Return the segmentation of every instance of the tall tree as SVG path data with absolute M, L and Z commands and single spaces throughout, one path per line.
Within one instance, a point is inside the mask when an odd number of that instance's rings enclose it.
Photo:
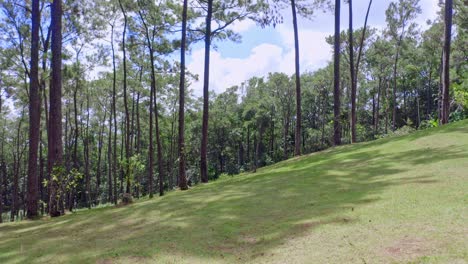
M 395 51 L 393 69 L 393 94 L 392 98 L 393 102 L 392 130 L 396 130 L 397 100 L 396 101 L 397 94 L 397 78 L 398 64 L 401 53 L 402 43 L 405 36 L 408 32 L 414 31 L 415 24 L 410 22 L 416 17 L 417 14 L 421 13 L 421 9 L 419 5 L 419 0 L 398 0 L 398 3 L 392 2 L 386 11 L 386 20 L 388 24 L 387 32 L 395 42 Z
M 353 26 L 353 19 L 352 0 L 348 0 L 349 10 L 349 31 L 348 35 L 349 39 L 349 62 L 350 68 L 351 90 L 351 143 L 356 143 L 356 124 L 357 120 L 356 115 L 356 84 L 355 80 L 356 76 L 355 74 L 354 57 L 354 49 Z
M 129 165 L 131 153 L 130 144 L 130 118 L 128 106 L 127 83 L 127 67 L 126 62 L 127 64 L 126 51 L 126 36 L 128 21 L 127 13 L 123 5 L 122 0 L 119 0 L 119 5 L 122 13 L 124 17 L 124 25 L 122 37 L 123 64 L 123 95 L 125 115 L 125 154 L 126 164 L 125 168 L 126 184 L 126 193 L 131 193 L 131 182 L 129 172 L 130 168 Z
M 445 0 L 444 33 L 444 45 L 443 49 L 442 72 L 442 106 L 441 123 L 446 125 L 449 121 L 450 109 L 450 103 L 449 99 L 450 93 L 450 58 L 451 42 L 452 22 L 453 4 L 453 0 Z
M 300 69 L 299 44 L 298 31 L 297 22 L 296 5 L 295 0 L 291 0 L 291 6 L 292 12 L 293 22 L 295 49 L 295 70 L 296 92 L 296 119 L 295 142 L 295 156 L 301 155 L 301 130 L 302 124 L 301 101 L 301 96 L 300 73 Z
M 48 171 L 50 176 L 49 203 L 49 213 L 52 217 L 61 216 L 61 194 L 60 196 L 61 189 L 60 182 L 63 151 L 62 144 L 62 112 L 61 108 L 62 90 L 62 9 L 62 0 L 54 0 L 52 4 L 51 20 L 52 34 L 51 48 L 52 52 L 52 60 L 51 64 L 52 74 L 51 85 L 49 95 L 50 104 L 49 117 L 48 142 Z
M 186 175 L 185 152 L 185 135 L 184 137 L 185 129 L 185 65 L 185 58 L 186 42 L 187 22 L 187 18 L 188 0 L 183 0 L 182 26 L 182 31 L 180 61 L 180 71 L 179 98 L 179 114 L 178 121 L 179 129 L 178 134 L 178 138 L 179 174 L 179 186 L 181 190 L 187 190 L 188 188 Z
M 210 58 L 211 36 L 211 24 L 213 8 L 213 0 L 208 0 L 207 13 L 206 17 L 205 40 L 205 50 L 204 73 L 203 96 L 203 106 L 202 129 L 201 154 L 201 162 L 200 166 L 201 172 L 201 181 L 204 183 L 208 182 L 207 156 L 208 132 L 209 106 L 209 80 Z
M 334 45 L 334 103 L 334 145 L 341 145 L 341 135 L 340 114 L 340 92 L 341 94 L 340 87 L 340 4 L 340 0 L 335 0 L 335 22 Z
M 38 72 L 39 66 L 39 39 L 40 17 L 40 9 L 39 0 L 33 0 L 32 3 L 31 47 L 30 83 L 29 100 L 29 148 L 28 171 L 28 175 L 27 186 L 28 190 L 27 195 L 27 217 L 31 219 L 35 218 L 38 214 L 38 170 L 38 152 L 40 128 L 40 111 L 39 76 Z

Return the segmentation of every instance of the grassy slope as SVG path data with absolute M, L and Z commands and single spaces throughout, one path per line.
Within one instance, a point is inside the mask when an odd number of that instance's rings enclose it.
M 89 263 L 245 263 L 381 263 L 404 262 L 466 263 L 468 259 L 468 195 L 468 121 L 463 121 L 446 127 L 419 132 L 408 136 L 379 140 L 374 142 L 336 148 L 324 152 L 286 161 L 260 170 L 255 174 L 246 174 L 199 186 L 185 192 L 173 192 L 164 197 L 141 201 L 131 206 L 120 208 L 104 208 L 82 211 L 59 218 L 0 225 L 0 263 L 52 263 L 56 262 Z

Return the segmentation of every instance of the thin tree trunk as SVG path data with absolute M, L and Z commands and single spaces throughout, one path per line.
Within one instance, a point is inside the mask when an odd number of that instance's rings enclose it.
M 109 122 L 108 141 L 108 147 L 107 151 L 108 161 L 107 171 L 108 175 L 108 202 L 112 202 L 113 200 L 113 192 L 112 175 L 113 170 L 112 153 L 112 120 L 113 116 L 112 113 L 112 109 L 110 112 L 109 118 Z
M 4 193 L 3 195 L 4 190 L 3 185 L 4 187 L 4 180 L 6 183 L 6 173 L 4 173 L 4 133 L 5 129 L 2 123 L 3 130 L 2 128 L 2 135 L 1 139 L 2 139 L 1 143 L 0 152 L 0 223 L 4 222 L 3 221 L 2 214 L 3 216 L 3 205 Z M 1 86 L 0 89 L 0 122 L 2 119 L 2 99 Z
M 112 55 L 113 73 L 112 106 L 112 112 L 111 117 L 113 117 L 114 128 L 113 145 L 112 149 L 113 153 L 112 167 L 113 193 L 112 197 L 114 204 L 117 204 L 117 186 L 116 182 L 117 176 L 117 132 L 118 128 L 117 124 L 116 103 L 116 61 L 115 57 L 114 36 L 114 24 L 110 27 L 112 28 L 111 33 L 111 45 Z M 112 128 L 112 123 L 111 126 Z
M 341 145 L 341 136 L 340 113 L 340 55 L 340 0 L 335 0 L 335 24 L 334 47 L 334 145 Z
M 381 89 L 382 81 L 380 76 L 379 78 L 378 90 L 377 97 L 377 102 L 376 111 L 374 127 L 374 134 L 375 136 L 378 132 L 379 126 L 379 119 L 380 113 L 379 115 L 380 105 L 380 99 Z
M 54 179 L 56 177 L 61 177 L 61 175 L 52 175 L 57 172 L 56 170 L 62 166 L 63 147 L 62 146 L 62 113 L 61 109 L 62 89 L 62 19 L 62 0 L 54 0 L 52 4 L 52 10 L 51 14 L 52 20 L 51 24 L 52 30 L 52 61 L 51 65 L 52 71 L 52 76 L 49 99 L 50 98 L 49 124 L 48 137 L 48 173 L 55 177 L 51 177 L 49 193 L 50 193 L 49 209 L 49 213 L 52 217 L 61 216 L 61 210 L 62 197 L 58 180 Z
M 353 26 L 353 17 L 352 4 L 352 0 L 349 0 L 349 35 L 348 33 L 349 39 L 349 53 L 350 67 L 351 89 L 351 143 L 356 143 L 356 124 L 357 120 L 356 113 L 356 96 L 357 84 L 355 79 L 356 77 L 354 65 L 354 49 Z
M 40 17 L 39 0 L 32 0 L 32 27 L 31 50 L 30 82 L 29 101 L 29 156 L 28 160 L 27 197 L 27 218 L 32 219 L 38 215 L 38 184 L 39 186 L 38 177 L 38 152 L 40 128 L 40 92 L 39 94 L 40 86 L 38 73 L 39 67 L 39 37 Z
M 402 33 L 401 34 L 397 43 L 396 52 L 393 70 L 393 94 L 392 98 L 393 100 L 393 106 L 392 127 L 392 131 L 396 131 L 396 112 L 397 108 L 396 101 L 397 79 L 397 70 L 400 53 L 400 49 L 402 42 L 405 30 L 405 26 L 403 25 Z
M 154 87 L 154 98 L 153 103 L 154 101 L 155 117 L 155 130 L 156 136 L 157 152 L 158 168 L 159 190 L 159 195 L 162 196 L 164 195 L 164 180 L 165 176 L 164 171 L 163 153 L 161 139 L 161 135 L 159 125 L 159 115 L 157 102 L 156 95 L 156 87 Z M 155 79 L 153 83 L 156 83 Z M 152 70 L 154 71 L 154 66 Z
M 3 184 L 4 178 L 6 178 L 3 174 L 3 162 L 4 164 L 3 157 L 3 150 L 2 153 L 0 155 L 0 223 L 3 223 L 3 196 Z
M 85 178 L 86 192 L 85 196 L 86 202 L 88 209 L 91 209 L 91 183 L 89 167 L 90 167 L 89 160 L 89 124 L 90 115 L 89 98 L 89 92 L 87 89 L 86 93 L 87 101 L 87 115 L 85 133 L 83 141 L 84 150 L 85 168 Z
M 188 188 L 186 175 L 185 160 L 185 139 L 184 135 L 185 129 L 185 110 L 184 106 L 185 102 L 185 59 L 186 39 L 187 17 L 188 0 L 184 0 L 183 4 L 182 25 L 182 30 L 181 53 L 181 71 L 180 78 L 179 101 L 179 131 L 178 140 L 179 146 L 178 150 L 179 160 L 179 186 L 181 190 L 187 190 Z
M 122 4 L 122 0 L 119 0 L 120 8 L 124 17 L 124 26 L 122 38 L 123 60 L 123 95 L 125 114 L 125 151 L 126 165 L 125 169 L 126 183 L 126 193 L 131 193 L 131 184 L 129 172 L 129 160 L 131 155 L 129 143 L 130 143 L 130 121 L 128 105 L 127 90 L 127 84 L 126 49 L 126 33 L 128 21 L 126 12 Z
M 11 210 L 10 221 L 14 221 L 16 216 L 18 215 L 19 205 L 18 197 L 19 187 L 19 175 L 21 159 L 20 148 L 21 135 L 20 134 L 22 123 L 24 116 L 24 109 L 21 114 L 21 117 L 18 124 L 16 136 L 16 145 L 13 157 L 14 161 L 13 168 L 13 182 L 12 199 Z
M 295 156 L 301 155 L 301 135 L 302 123 L 301 102 L 301 96 L 300 73 L 300 66 L 299 59 L 300 61 L 299 52 L 299 44 L 298 31 L 297 22 L 296 7 L 295 0 L 291 0 L 291 6 L 293 21 L 294 36 L 295 46 L 295 69 L 296 91 L 296 120 L 295 143 Z
M 443 51 L 442 74 L 442 116 L 441 123 L 446 125 L 449 121 L 450 109 L 449 95 L 450 97 L 450 60 L 451 38 L 452 24 L 452 20 L 453 0 L 445 0 L 445 4 L 444 33 L 444 47 Z
M 212 12 L 213 0 L 207 0 L 208 7 L 206 19 L 205 40 L 205 50 L 204 73 L 203 100 L 203 112 L 202 129 L 201 152 L 201 180 L 204 184 L 208 182 L 207 156 L 208 132 L 209 110 L 209 81 L 210 59 L 211 33 L 211 26 Z
M 427 112 L 426 114 L 428 119 L 431 115 L 432 109 L 432 67 L 430 67 L 429 72 L 428 88 L 427 91 Z
M 104 111 L 104 116 L 101 122 L 101 128 L 99 132 L 98 139 L 98 150 L 97 148 L 98 154 L 98 158 L 96 168 L 96 186 L 94 198 L 95 202 L 98 203 L 99 195 L 100 191 L 101 179 L 102 170 L 101 166 L 102 154 L 102 150 L 104 145 L 103 141 L 105 126 L 107 111 Z

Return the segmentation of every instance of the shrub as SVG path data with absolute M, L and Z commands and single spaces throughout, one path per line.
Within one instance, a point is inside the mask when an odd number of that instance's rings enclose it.
M 122 203 L 124 205 L 130 204 L 133 203 L 133 198 L 131 194 L 129 193 L 124 193 L 122 196 L 121 204 Z

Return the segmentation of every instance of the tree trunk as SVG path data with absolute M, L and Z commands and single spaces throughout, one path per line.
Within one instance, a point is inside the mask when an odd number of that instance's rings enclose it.
M 396 52 L 393 70 L 393 97 L 392 95 L 393 102 L 392 127 L 392 131 L 396 131 L 396 113 L 397 107 L 396 100 L 397 80 L 397 70 L 400 53 L 400 49 L 404 35 L 405 27 L 403 27 L 402 32 L 397 43 Z
M 63 153 L 62 142 L 62 113 L 61 109 L 62 89 L 62 16 L 62 0 L 54 0 L 52 4 L 51 20 L 52 34 L 52 63 L 51 61 L 52 75 L 49 97 L 50 101 L 48 141 L 48 171 L 49 175 L 53 175 L 50 182 L 50 190 L 49 213 L 52 217 L 61 216 L 61 208 L 60 204 L 62 200 L 60 193 L 61 186 L 59 186 L 60 180 L 55 179 L 56 177 L 60 178 L 62 175 L 54 175 L 62 165 L 62 157 Z
M 129 161 L 131 156 L 129 142 L 130 144 L 130 119 L 128 107 L 127 84 L 126 49 L 126 33 L 128 21 L 126 12 L 122 4 L 121 0 L 119 1 L 120 8 L 124 17 L 124 26 L 122 38 L 123 60 L 123 95 L 125 114 L 125 152 L 126 164 L 125 168 L 126 186 L 126 193 L 131 193 L 131 184 L 129 172 L 130 172 Z
M 186 39 L 187 17 L 188 0 L 184 0 L 183 4 L 182 25 L 182 30 L 181 53 L 181 69 L 180 78 L 179 101 L 179 131 L 178 140 L 179 146 L 178 150 L 179 160 L 179 186 L 181 190 L 187 190 L 188 188 L 186 176 L 185 159 L 185 144 L 184 139 L 185 124 L 184 120 L 185 116 L 185 110 L 184 106 L 185 102 L 185 57 Z
M 351 80 L 351 143 L 356 143 L 356 124 L 357 120 L 356 113 L 356 96 L 357 84 L 355 79 L 356 77 L 354 65 L 354 49 L 353 26 L 353 17 L 352 4 L 352 0 L 349 0 L 349 43 L 350 76 Z
M 91 203 L 91 183 L 89 167 L 90 167 L 89 160 L 89 124 L 90 115 L 89 98 L 89 92 L 87 89 L 86 93 L 87 101 L 87 115 L 85 133 L 83 140 L 85 165 L 85 179 L 86 191 L 85 196 L 86 202 L 88 209 L 91 209 L 92 204 Z
M 335 0 L 335 24 L 334 47 L 334 145 L 341 145 L 341 136 L 340 113 L 340 55 L 340 0 Z
M 114 128 L 113 145 L 112 149 L 113 153 L 112 152 L 113 157 L 112 164 L 113 195 L 112 196 L 114 204 L 117 204 L 117 197 L 118 199 L 117 190 L 117 136 L 117 132 L 118 128 L 117 124 L 116 103 L 116 61 L 115 57 L 114 38 L 114 25 L 112 25 L 111 38 L 112 61 L 113 67 L 113 82 L 112 87 L 113 85 L 112 100 L 112 112 L 111 117 L 113 117 Z
M 379 119 L 380 101 L 381 88 L 382 82 L 381 77 L 379 77 L 378 91 L 377 96 L 377 102 L 375 118 L 374 129 L 374 134 L 375 136 L 378 132 L 379 126 Z
M 24 111 L 22 111 L 21 118 L 20 118 L 17 130 L 16 141 L 16 149 L 13 154 L 13 160 L 14 158 L 13 167 L 13 184 L 11 208 L 10 221 L 14 221 L 16 216 L 18 215 L 19 205 L 18 197 L 19 187 L 19 178 L 21 159 L 20 148 L 21 134 L 20 134 L 22 122 L 24 117 Z
M 30 82 L 29 103 L 29 155 L 28 164 L 27 193 L 27 218 L 32 219 L 38 215 L 38 184 L 39 186 L 38 177 L 38 152 L 40 128 L 40 95 L 39 90 L 40 86 L 38 73 L 39 65 L 39 37 L 40 17 L 39 0 L 32 0 L 32 27 L 31 50 Z
M 2 219 L 3 213 L 3 182 L 5 177 L 3 174 L 3 153 L 1 153 L 0 158 L 0 223 L 3 223 L 3 217 Z
M 113 170 L 112 153 L 112 120 L 113 116 L 112 114 L 112 110 L 110 111 L 109 120 L 108 140 L 107 158 L 108 158 L 107 174 L 108 172 L 108 202 L 112 202 L 113 200 L 113 189 L 112 178 L 113 180 L 112 174 Z
M 285 117 L 284 126 L 283 137 L 284 143 L 283 158 L 286 159 L 288 158 L 288 140 L 289 126 L 290 122 L 289 117 L 289 113 L 287 117 Z
M 260 125 L 259 127 L 258 138 L 256 141 L 254 161 L 254 171 L 255 173 L 258 167 L 258 161 L 261 155 L 260 154 L 260 148 L 263 137 L 264 131 L 264 129 L 263 125 Z
M 301 131 L 302 127 L 301 98 L 300 74 L 299 42 L 298 33 L 297 22 L 296 9 L 295 0 L 291 0 L 291 6 L 293 21 L 294 36 L 295 46 L 295 69 L 296 91 L 296 120 L 295 143 L 295 156 L 301 155 Z
M 201 152 L 201 181 L 204 183 L 208 183 L 207 155 L 208 133 L 209 109 L 209 81 L 210 59 L 211 33 L 211 26 L 212 12 L 213 0 L 208 0 L 208 7 L 206 19 L 205 40 L 205 50 L 204 73 L 203 100 L 203 112 L 202 129 Z
M 452 24 L 452 20 L 453 0 L 445 0 L 445 4 L 444 33 L 444 47 L 443 51 L 442 74 L 442 114 L 441 123 L 446 125 L 449 121 L 450 109 L 449 94 L 450 96 L 450 58 L 451 38 Z
M 163 186 L 164 181 L 165 173 L 164 175 L 163 156 L 160 130 L 159 125 L 159 115 L 157 102 L 156 95 L 156 87 L 154 87 L 154 94 L 153 92 L 154 98 L 155 120 L 155 126 L 156 140 L 157 150 L 158 170 L 159 188 L 159 192 L 160 196 L 164 196 L 164 184 Z M 154 85 L 156 82 L 154 78 L 154 80 Z M 152 70 L 154 71 L 154 66 Z M 152 75 L 155 76 L 155 74 Z
M 101 166 L 102 156 L 102 150 L 104 145 L 103 140 L 104 142 L 103 136 L 104 138 L 105 123 L 106 119 L 107 111 L 104 111 L 104 116 L 101 122 L 101 128 L 99 132 L 98 139 L 98 150 L 97 148 L 98 154 L 98 158 L 96 168 L 96 187 L 94 197 L 95 202 L 98 203 L 99 195 L 100 191 L 101 179 L 102 170 Z

